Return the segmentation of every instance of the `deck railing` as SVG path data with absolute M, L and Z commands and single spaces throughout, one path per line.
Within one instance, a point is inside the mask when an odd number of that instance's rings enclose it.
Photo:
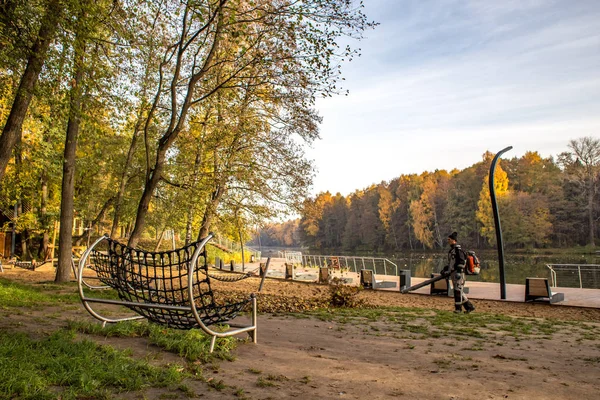
M 302 255 L 301 260 L 303 266 L 316 268 L 320 267 L 324 267 L 345 269 L 359 274 L 361 269 L 366 269 L 373 270 L 375 274 L 384 275 L 389 275 L 398 276 L 398 266 L 387 258 L 368 257 L 323 255 Z
M 594 264 L 547 264 L 547 268 L 549 269 L 553 287 L 557 287 L 559 284 L 559 277 L 561 287 L 570 287 L 589 288 L 596 289 L 600 288 L 600 265 Z

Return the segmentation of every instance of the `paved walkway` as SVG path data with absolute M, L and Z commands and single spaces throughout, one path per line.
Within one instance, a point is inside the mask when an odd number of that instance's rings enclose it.
M 564 288 L 562 287 L 552 288 L 552 293 L 563 293 L 565 298 L 562 302 L 556 304 L 571 306 L 600 308 L 600 289 L 594 289 Z M 469 290 L 468 297 L 475 299 L 501 300 L 500 283 L 476 282 L 468 282 L 468 277 L 466 286 Z M 506 301 L 520 302 L 524 302 L 525 294 L 525 285 L 515 284 L 506 284 Z M 426 286 L 413 292 L 413 293 L 430 294 L 430 287 Z M 424 278 L 412 278 L 411 284 L 414 285 L 427 280 Z
M 525 294 L 525 284 L 506 284 L 506 300 L 501 300 L 500 283 L 476 282 L 469 282 L 467 277 L 468 294 L 469 298 L 503 301 L 524 302 Z M 552 288 L 552 293 L 563 293 L 565 298 L 562 302 L 554 304 L 569 306 L 600 308 L 600 289 L 558 288 Z M 295 268 L 294 273 L 294 280 L 306 282 L 316 282 L 318 278 L 318 270 L 311 268 Z M 268 276 L 274 278 L 284 278 L 284 259 L 271 259 Z M 393 286 L 378 290 L 399 291 L 399 277 L 376 275 L 376 281 L 381 283 L 385 282 L 384 286 Z M 337 270 L 330 270 L 331 275 L 345 278 L 349 284 L 360 285 L 360 274 L 349 272 L 341 273 Z M 411 293 L 429 295 L 430 287 L 426 286 Z M 411 277 L 411 285 L 415 285 L 426 280 L 426 278 Z M 246 271 L 258 269 L 259 263 L 246 264 Z

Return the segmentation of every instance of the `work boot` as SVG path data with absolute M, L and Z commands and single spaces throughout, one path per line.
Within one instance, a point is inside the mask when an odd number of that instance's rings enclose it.
M 454 313 L 460 314 L 461 312 L 462 314 L 462 306 L 460 305 L 455 305 L 455 308 Z
M 468 300 L 465 304 L 464 302 L 465 313 L 468 313 L 466 314 L 473 312 L 475 310 L 475 306 L 469 301 Z

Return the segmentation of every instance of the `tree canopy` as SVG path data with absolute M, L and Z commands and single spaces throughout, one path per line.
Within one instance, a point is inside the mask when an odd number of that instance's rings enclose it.
M 278 237 L 299 237 L 294 245 L 304 245 L 319 249 L 336 249 L 350 251 L 390 251 L 406 249 L 432 249 L 444 247 L 446 235 L 453 231 L 459 232 L 460 241 L 469 247 L 482 248 L 495 246 L 495 229 L 491 206 L 488 179 L 493 154 L 486 152 L 480 162 L 463 170 L 424 172 L 419 175 L 402 175 L 390 181 L 358 190 L 346 197 L 339 194 L 332 196 L 328 191 L 306 200 L 297 225 L 270 226 L 265 232 L 274 232 L 274 243 Z M 600 182 L 599 141 L 588 137 L 569 141 L 568 150 L 559 155 L 557 162 L 552 157 L 544 158 L 534 151 L 527 152 L 521 157 L 501 160 L 496 167 L 495 182 L 505 245 L 512 248 L 557 247 L 584 245 L 593 245 L 600 232 L 597 221 L 600 216 L 600 194 L 597 187 Z M 284 229 L 298 229 L 297 234 L 286 233 Z
M 85 241 L 89 235 L 109 232 L 114 237 L 126 238 L 131 246 L 148 237 L 157 238 L 166 228 L 178 231 L 189 241 L 212 230 L 237 237 L 240 227 L 250 227 L 259 221 L 299 209 L 312 182 L 314 167 L 306 158 L 304 148 L 319 137 L 320 116 L 314 106 L 316 98 L 343 94 L 341 66 L 358 55 L 359 49 L 341 44 L 362 38 L 363 32 L 376 26 L 362 13 L 363 4 L 349 0 L 271 0 L 127 1 L 18 0 L 0 3 L 0 121 L 2 130 L 0 159 L 0 207 L 8 229 L 16 229 L 23 247 L 17 252 L 24 258 L 46 258 L 54 222 L 61 218 L 61 247 L 67 249 L 72 230 L 74 245 Z

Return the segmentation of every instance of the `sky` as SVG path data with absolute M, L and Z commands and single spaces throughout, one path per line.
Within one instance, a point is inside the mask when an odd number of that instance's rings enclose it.
M 359 189 L 406 174 L 440 170 L 464 169 L 480 161 L 486 151 L 496 153 L 508 146 L 514 146 L 503 158 L 521 157 L 526 151 L 537 151 L 545 158 L 567 151 L 569 140 L 587 136 L 600 137 L 600 0 L 364 0 L 367 17 L 381 24 L 374 30 L 366 32 L 364 40 L 353 44 L 361 49 L 362 56 L 343 66 L 344 87 L 350 91 L 349 95 L 319 100 L 316 105 L 323 120 L 320 131 L 321 137 L 307 152 L 307 157 L 313 160 L 317 169 L 312 194 L 328 191 L 347 195 Z

